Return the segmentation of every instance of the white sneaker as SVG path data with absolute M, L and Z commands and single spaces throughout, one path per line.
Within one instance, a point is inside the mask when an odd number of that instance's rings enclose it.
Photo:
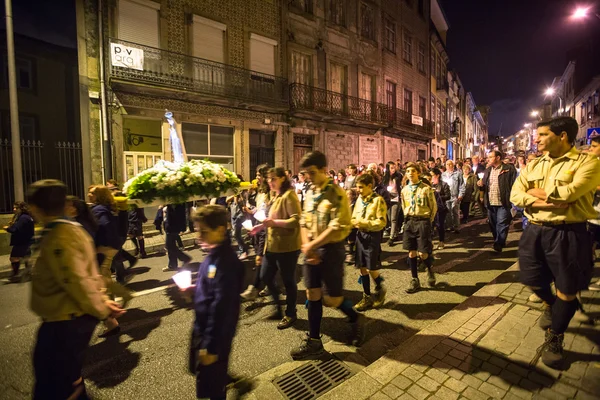
M 537 294 L 533 293 L 529 296 L 529 298 L 528 300 L 533 303 L 542 303 L 542 300 Z
M 240 295 L 243 300 L 248 301 L 252 301 L 257 299 L 258 295 L 258 291 L 253 285 L 249 285 L 247 289 Z

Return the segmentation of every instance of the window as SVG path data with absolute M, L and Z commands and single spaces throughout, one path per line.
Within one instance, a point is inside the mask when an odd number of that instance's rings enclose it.
M 250 70 L 269 75 L 275 75 L 275 46 L 277 46 L 277 41 L 252 33 L 250 35 Z
M 431 48 L 430 49 L 430 73 L 432 77 L 436 77 L 436 54 L 433 47 Z
M 345 66 L 339 64 L 331 63 L 330 68 L 330 85 L 331 91 L 338 93 L 346 94 L 347 90 L 346 85 L 346 81 Z
M 366 100 L 371 101 L 376 97 L 373 95 L 374 89 L 374 84 L 375 78 L 370 75 L 361 72 L 360 81 L 360 92 L 359 97 Z
M 192 35 L 193 46 L 192 55 L 196 57 L 222 63 L 224 62 L 224 39 L 226 28 L 224 24 L 195 15 L 193 16 Z
M 390 81 L 386 81 L 386 105 L 394 110 L 396 109 L 396 84 Z
M 312 85 L 312 59 L 310 55 L 292 51 L 291 60 L 291 83 L 298 83 L 306 85 Z
M 234 150 L 234 128 L 223 126 L 199 124 L 187 123 L 182 123 L 182 136 L 187 154 L 190 159 L 208 159 L 216 163 L 233 168 Z
M 385 49 L 395 54 L 396 50 L 396 26 L 394 22 L 387 17 L 384 22 L 385 24 Z
M 404 44 L 403 49 L 403 59 L 410 64 L 412 64 L 412 38 L 410 34 L 407 30 L 404 30 L 403 35 L 403 40 Z
M 306 13 L 312 14 L 313 12 L 313 0 L 292 0 L 291 4 L 296 8 Z
M 412 115 L 413 111 L 413 92 L 407 89 L 404 89 L 404 110 Z
M 16 81 L 17 89 L 32 90 L 34 89 L 34 61 L 32 60 L 18 57 L 17 56 L 15 60 L 16 76 Z M 9 83 L 8 76 L 8 65 L 5 59 L 4 72 L 4 81 L 7 88 Z
M 424 18 L 425 16 L 425 0 L 418 0 L 418 12 L 420 16 Z
M 430 108 L 431 106 L 431 111 L 430 120 L 434 122 L 436 122 L 437 121 L 436 116 L 436 99 L 434 95 L 432 93 L 431 98 L 431 103 Z M 436 133 L 437 131 L 437 123 L 436 125 Z
M 341 26 L 345 26 L 344 2 L 344 0 L 329 0 L 329 22 L 335 25 Z
M 373 8 L 368 5 L 364 3 L 361 3 L 361 36 L 367 39 L 372 40 L 376 40 L 375 29 L 375 21 L 374 12 Z
M 442 112 L 442 107 L 441 102 L 438 101 L 437 104 L 437 117 L 436 122 L 438 134 L 442 132 L 443 121 Z
M 418 48 L 418 54 L 417 63 L 418 71 L 421 73 L 425 74 L 425 46 L 423 43 L 419 43 Z
M 419 116 L 423 118 L 424 119 L 426 119 L 426 98 L 419 96 Z
M 118 35 L 119 39 L 130 42 L 156 48 L 160 47 L 159 44 L 159 19 L 158 12 L 160 9 L 160 4 L 149 1 L 136 1 L 120 0 L 118 4 Z

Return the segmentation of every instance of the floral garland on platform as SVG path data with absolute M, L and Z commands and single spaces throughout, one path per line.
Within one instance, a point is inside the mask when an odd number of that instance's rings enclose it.
M 208 198 L 221 196 L 223 192 L 232 191 L 237 192 L 241 182 L 234 173 L 219 165 L 205 160 L 194 160 L 181 164 L 161 160 L 153 167 L 143 171 L 125 183 L 124 190 L 129 199 L 138 199 L 146 203 L 150 203 L 156 199 L 165 199 L 165 203 L 182 203 L 193 197 L 204 196 Z

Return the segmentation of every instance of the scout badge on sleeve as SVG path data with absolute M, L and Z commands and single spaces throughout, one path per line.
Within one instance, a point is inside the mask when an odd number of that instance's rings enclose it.
M 208 269 L 208 273 L 207 277 L 210 279 L 213 279 L 216 275 L 217 270 L 215 265 L 210 265 Z

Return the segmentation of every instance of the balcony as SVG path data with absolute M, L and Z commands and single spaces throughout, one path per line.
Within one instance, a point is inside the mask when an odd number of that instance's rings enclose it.
M 436 90 L 448 93 L 449 91 L 449 84 L 448 80 L 444 79 L 437 79 L 436 82 Z
M 111 48 L 116 47 L 133 49 L 136 54 L 135 68 L 129 65 L 127 59 L 117 65 L 108 57 L 110 65 L 110 81 L 113 88 L 130 91 L 135 87 L 136 92 L 165 96 L 174 91 L 179 91 L 173 97 L 183 100 L 202 100 L 217 104 L 230 105 L 253 108 L 258 105 L 280 108 L 288 108 L 288 83 L 286 79 L 241 68 L 173 52 L 110 38 Z
M 387 105 L 335 92 L 306 85 L 294 83 L 290 85 L 290 106 L 291 112 L 295 114 L 312 113 L 320 114 L 322 120 L 326 121 L 337 122 L 342 124 L 363 125 L 388 125 L 389 117 L 389 108 Z
M 388 131 L 405 136 L 413 136 L 419 139 L 423 139 L 423 137 L 429 138 L 433 138 L 434 134 L 434 122 L 424 119 L 423 120 L 423 125 L 413 124 L 413 116 L 407 111 L 401 109 L 397 109 L 390 112 L 389 125 Z

